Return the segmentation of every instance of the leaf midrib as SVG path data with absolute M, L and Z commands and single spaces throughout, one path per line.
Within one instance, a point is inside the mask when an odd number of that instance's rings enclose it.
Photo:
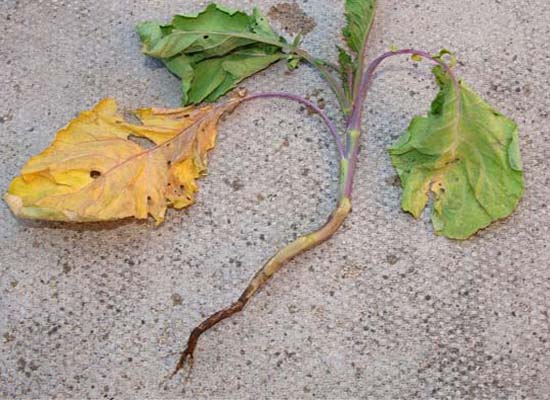
M 178 30 L 177 34 L 180 32 L 183 34 L 203 34 L 215 35 L 228 36 L 240 38 L 247 39 L 272 45 L 279 47 L 283 49 L 289 49 L 288 45 L 279 41 L 270 40 L 262 36 L 256 34 L 252 34 L 239 32 L 225 32 L 205 30 L 193 30 L 189 31 L 185 30 Z
M 145 151 L 135 154 L 128 158 L 115 165 L 101 175 L 101 176 L 85 185 L 78 190 L 70 194 L 80 193 L 95 184 L 99 184 L 100 181 L 104 185 L 104 180 L 111 172 L 136 159 L 145 155 L 149 155 L 174 141 L 182 135 L 188 130 L 193 128 L 198 124 L 202 122 L 215 111 L 223 106 L 228 106 L 231 102 L 236 100 L 229 100 L 228 102 L 215 106 L 209 112 L 202 116 L 189 126 L 183 129 L 172 138 L 164 142 L 149 149 L 145 149 Z M 67 193 L 50 196 L 52 197 L 60 197 L 68 194 Z

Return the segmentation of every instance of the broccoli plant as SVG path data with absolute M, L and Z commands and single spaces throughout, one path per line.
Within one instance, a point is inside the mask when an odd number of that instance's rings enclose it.
M 415 117 L 405 132 L 388 151 L 402 185 L 402 209 L 418 218 L 432 198 L 431 217 L 435 233 L 454 239 L 466 239 L 495 221 L 511 215 L 523 193 L 523 180 L 516 124 L 490 106 L 455 75 L 455 57 L 447 49 L 435 53 L 414 49 L 392 49 L 366 64 L 365 53 L 375 14 L 376 0 L 345 0 L 346 24 L 342 32 L 348 49 L 338 47 L 338 64 L 315 57 L 301 47 L 300 34 L 290 42 L 275 33 L 263 15 L 256 9 L 250 14 L 213 3 L 197 14 L 177 15 L 166 25 L 151 21 L 140 23 L 137 29 L 146 55 L 160 59 L 170 72 L 181 78 L 182 108 L 174 109 L 151 108 L 136 111 L 142 125 L 129 124 L 119 115 L 114 99 L 104 99 L 91 110 L 82 113 L 58 133 L 50 147 L 28 161 L 8 189 L 5 199 L 15 215 L 28 218 L 68 221 L 100 221 L 131 217 L 144 219 L 151 216 L 161 224 L 168 207 L 179 209 L 193 204 L 198 187 L 196 181 L 206 171 L 208 151 L 214 148 L 219 118 L 245 102 L 265 98 L 281 98 L 301 103 L 318 114 L 326 124 L 336 144 L 339 167 L 339 186 L 336 207 L 322 226 L 295 239 L 277 252 L 259 269 L 235 303 L 212 314 L 192 330 L 173 374 L 191 362 L 200 336 L 216 324 L 242 310 L 263 285 L 292 258 L 323 243 L 334 235 L 352 210 L 352 195 L 362 132 L 362 113 L 367 94 L 379 66 L 390 57 L 406 55 L 417 61 L 424 59 L 431 63 L 439 91 L 427 115 Z M 307 63 L 317 70 L 334 93 L 346 122 L 340 130 L 316 104 L 290 93 L 266 93 L 248 94 L 242 89 L 222 102 L 218 100 L 237 87 L 241 81 L 283 59 L 292 71 L 301 63 Z M 153 143 L 146 149 L 130 137 L 139 136 Z

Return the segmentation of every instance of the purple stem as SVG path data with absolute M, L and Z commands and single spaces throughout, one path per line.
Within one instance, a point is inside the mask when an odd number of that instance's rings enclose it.
M 325 123 L 329 129 L 336 143 L 339 156 L 340 159 L 344 158 L 344 150 L 341 138 L 338 133 L 337 128 L 324 112 L 317 105 L 310 101 L 306 99 L 299 96 L 285 93 L 271 92 L 265 92 L 267 93 L 262 93 L 250 95 L 246 97 L 242 100 L 243 102 L 257 99 L 266 98 L 280 98 L 294 101 L 302 104 L 306 106 L 311 109 L 320 116 Z
M 360 87 L 354 102 L 352 113 L 348 121 L 347 128 L 348 132 L 352 130 L 356 130 L 360 131 L 361 125 L 363 105 L 365 101 L 368 88 L 372 81 L 376 70 L 382 62 L 386 59 L 394 56 L 406 54 L 417 55 L 430 60 L 444 68 L 453 81 L 456 92 L 459 93 L 459 83 L 450 66 L 441 60 L 436 58 L 426 51 L 414 49 L 401 49 L 403 50 L 391 51 L 384 53 L 371 62 L 368 67 L 366 72 L 362 77 Z M 359 143 L 350 143 L 350 140 L 348 139 L 345 153 L 349 160 L 348 176 L 345 183 L 343 194 L 350 198 L 353 187 L 353 183 L 356 167 L 359 148 Z M 460 107 L 460 99 L 457 95 L 457 107 Z
M 371 62 L 367 68 L 367 72 L 363 75 L 359 91 L 352 114 L 349 120 L 348 126 L 356 128 L 360 126 L 363 104 L 365 100 L 368 87 L 372 81 L 376 70 L 382 62 L 386 59 L 394 56 L 406 54 L 417 55 L 430 60 L 442 66 L 450 75 L 456 87 L 458 87 L 458 82 L 450 67 L 444 62 L 436 58 L 426 51 L 414 49 L 403 49 L 395 51 L 389 51 L 381 55 Z

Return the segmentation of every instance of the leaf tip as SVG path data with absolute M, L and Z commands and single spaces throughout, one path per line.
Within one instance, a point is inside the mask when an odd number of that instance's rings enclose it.
M 23 202 L 21 198 L 21 197 L 11 194 L 9 192 L 4 195 L 4 200 L 7 204 L 14 215 L 19 216 L 23 207 Z

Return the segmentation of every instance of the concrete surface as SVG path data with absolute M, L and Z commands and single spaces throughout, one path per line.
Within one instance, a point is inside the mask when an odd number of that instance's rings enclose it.
M 550 399 L 550 341 L 549 158 L 550 63 L 549 42 L 550 3 L 546 0 L 381 0 L 369 52 L 370 57 L 392 45 L 415 46 L 433 51 L 445 46 L 456 51 L 461 62 L 459 73 L 485 98 L 519 123 L 527 187 L 524 199 L 514 216 L 461 243 L 434 236 L 427 217 L 417 222 L 399 210 L 400 191 L 385 151 L 414 115 L 425 111 L 435 91 L 427 66 L 396 59 L 385 65 L 370 95 L 353 214 L 333 241 L 294 261 L 236 317 L 214 329 L 201 340 L 191 381 L 184 383 L 181 377 L 163 386 L 158 383 L 169 372 L 191 328 L 205 316 L 235 299 L 261 262 L 283 243 L 323 222 L 334 202 L 335 176 L 334 148 L 323 125 L 300 107 L 278 101 L 246 104 L 222 124 L 218 146 L 211 156 L 210 176 L 202 180 L 198 204 L 184 212 L 171 212 L 165 224 L 125 222 L 83 226 L 33 223 L 15 220 L 3 202 L 0 206 L 0 397 L 8 399 L 53 398 L 177 399 L 287 399 Z M 206 1 L 113 0 L 2 0 L 0 4 L 0 151 L 2 192 L 25 161 L 49 144 L 56 130 L 104 96 L 115 96 L 125 108 L 179 105 L 178 81 L 156 63 L 141 55 L 133 26 L 144 18 L 166 19 L 175 12 L 201 9 Z M 314 53 L 335 59 L 335 41 L 342 23 L 342 0 L 302 0 L 297 3 L 317 24 L 304 43 Z M 306 66 L 289 75 L 280 64 L 246 83 L 249 89 L 285 90 L 325 101 L 332 117 L 334 101 L 317 74 Z M 281 0 L 225 0 L 225 4 L 250 9 L 255 2 L 266 13 Z

